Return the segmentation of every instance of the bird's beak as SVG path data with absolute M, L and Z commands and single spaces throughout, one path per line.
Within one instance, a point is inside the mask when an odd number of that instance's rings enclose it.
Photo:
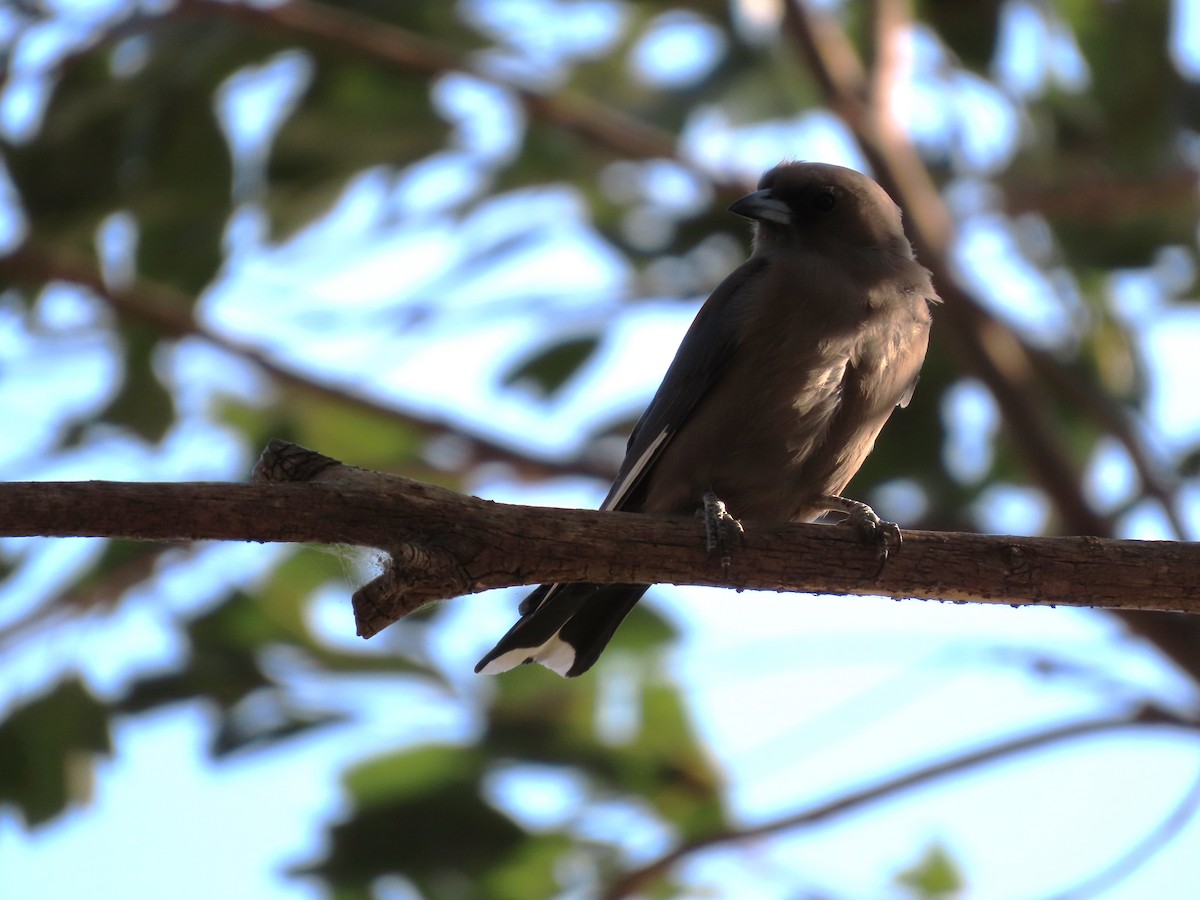
M 785 226 L 792 224 L 792 216 L 789 208 L 783 201 L 773 198 L 769 189 L 764 189 L 753 192 L 737 200 L 729 207 L 729 211 L 753 220 L 770 222 Z

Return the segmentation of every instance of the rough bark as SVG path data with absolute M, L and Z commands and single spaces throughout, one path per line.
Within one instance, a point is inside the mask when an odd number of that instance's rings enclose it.
M 256 468 L 254 484 L 214 483 L 41 482 L 0 484 L 0 501 L 7 513 L 0 536 L 94 536 L 147 540 L 231 540 L 352 544 L 382 549 L 389 557 L 382 574 L 356 592 L 353 603 L 358 633 L 366 638 L 427 603 L 493 588 L 558 581 L 674 583 L 773 590 L 1032 605 L 1060 605 L 1200 613 L 1200 545 L 1179 542 L 1114 540 L 1086 537 L 1025 537 L 910 531 L 879 574 L 874 548 L 863 545 L 854 530 L 838 526 L 750 522 L 727 570 L 705 551 L 703 524 L 697 519 L 521 506 L 488 501 L 399 477 L 353 468 L 295 445 L 273 440 Z

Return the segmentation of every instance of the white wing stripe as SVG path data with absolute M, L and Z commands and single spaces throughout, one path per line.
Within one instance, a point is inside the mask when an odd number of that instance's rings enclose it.
M 602 506 L 601 510 L 612 510 L 617 508 L 633 486 L 637 483 L 642 473 L 655 457 L 659 448 L 670 435 L 670 430 L 664 430 L 650 444 L 631 468 L 616 490 L 612 492 L 609 498 Z

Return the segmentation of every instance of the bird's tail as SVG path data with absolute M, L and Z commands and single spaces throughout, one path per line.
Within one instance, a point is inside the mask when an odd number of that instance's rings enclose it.
M 497 674 L 524 663 L 537 662 L 565 677 L 575 677 L 586 671 L 594 664 L 622 621 L 650 586 L 637 584 L 554 584 L 541 586 L 527 596 L 520 606 L 521 618 L 480 661 L 475 668 L 476 673 Z

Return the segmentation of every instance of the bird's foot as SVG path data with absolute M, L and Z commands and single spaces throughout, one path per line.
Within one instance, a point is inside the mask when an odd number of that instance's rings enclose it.
M 726 505 L 711 491 L 705 491 L 702 497 L 703 504 L 701 512 L 704 520 L 706 539 L 706 550 L 709 555 L 718 552 L 723 571 L 727 572 L 731 563 L 730 543 L 729 536 L 734 532 L 741 538 L 744 534 L 744 529 L 740 521 L 728 512 Z
M 897 523 L 881 519 L 868 504 L 846 498 L 832 495 L 820 498 L 822 505 L 828 510 L 842 512 L 847 516 L 846 523 L 857 531 L 862 542 L 875 548 L 878 566 L 873 578 L 879 579 L 891 551 L 899 547 L 903 540 L 901 531 Z

